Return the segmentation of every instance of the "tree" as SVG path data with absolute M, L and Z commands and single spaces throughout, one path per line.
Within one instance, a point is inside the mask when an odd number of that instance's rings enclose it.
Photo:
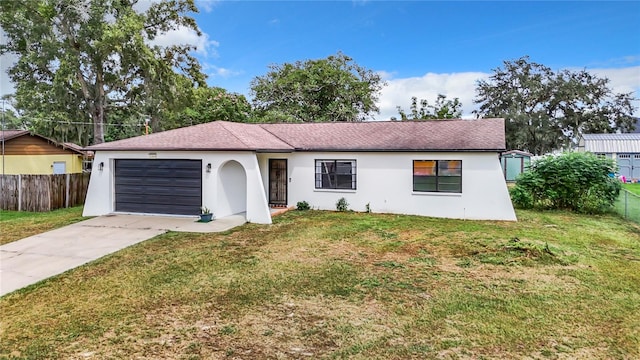
M 324 59 L 314 60 L 298 61 L 293 64 L 271 65 L 270 70 L 266 75 L 254 78 L 251 83 L 251 93 L 254 98 L 253 103 L 258 118 L 263 121 L 270 120 L 292 122 L 316 122 L 361 121 L 380 111 L 376 104 L 380 91 L 385 84 L 379 75 L 356 64 L 353 59 L 339 52 Z
M 609 175 L 615 172 L 616 166 L 614 160 L 598 157 L 590 153 L 576 152 L 563 154 L 559 156 L 546 156 L 531 164 L 530 169 L 519 176 L 515 186 L 510 192 L 515 205 L 522 208 L 565 209 L 585 213 L 599 213 L 607 211 L 614 203 L 618 197 L 621 187 L 620 182 Z
M 187 98 L 182 100 L 184 105 L 178 107 L 174 110 L 164 111 L 162 122 L 164 124 L 162 129 L 166 130 L 188 125 L 194 125 L 219 120 L 238 122 L 248 122 L 251 112 L 251 105 L 243 95 L 228 92 L 223 88 L 202 86 L 197 88 L 192 89 Z
M 13 106 L 13 100 L 11 95 L 6 94 L 0 98 L 0 130 L 25 130 L 28 128 L 28 124 L 25 123 L 25 119 L 21 117 L 14 111 Z
M 447 119 L 460 118 L 462 114 L 462 104 L 457 97 L 452 100 L 446 99 L 446 95 L 438 94 L 437 98 L 434 105 L 429 105 L 428 101 L 424 99 L 420 99 L 419 103 L 417 97 L 412 97 L 412 102 L 410 108 L 410 114 L 408 114 L 399 106 L 396 107 L 401 117 L 401 120 L 415 120 L 438 119 Z
M 479 81 L 476 90 L 477 96 L 474 101 L 480 105 L 480 109 L 475 112 L 479 117 L 503 117 L 506 121 L 506 136 L 507 148 L 525 150 L 535 154 L 542 154 L 577 143 L 583 133 L 606 133 L 618 131 L 627 132 L 634 129 L 632 98 L 631 93 L 622 94 L 614 93 L 608 86 L 609 80 L 596 77 L 585 70 L 575 72 L 567 70 L 555 71 L 543 65 L 528 61 L 529 57 L 523 57 L 517 60 L 504 62 L 504 68 L 496 68 L 488 80 Z
M 12 0 L 0 2 L 0 25 L 6 34 L 8 42 L 0 46 L 0 53 L 14 52 L 20 59 L 7 73 L 16 85 L 16 106 L 32 117 L 42 119 L 54 125 L 51 130 L 60 124 L 92 124 L 92 128 L 83 130 L 91 133 L 94 144 L 103 142 L 109 113 L 117 114 L 120 108 L 129 107 L 133 113 L 156 116 L 162 108 L 171 104 L 171 97 L 180 73 L 196 83 L 205 82 L 199 63 L 190 54 L 192 47 L 187 45 L 159 46 L 149 45 L 160 35 L 183 26 L 200 33 L 194 19 L 184 14 L 198 11 L 192 0 L 167 0 L 151 4 L 145 13 L 134 10 L 136 0 Z

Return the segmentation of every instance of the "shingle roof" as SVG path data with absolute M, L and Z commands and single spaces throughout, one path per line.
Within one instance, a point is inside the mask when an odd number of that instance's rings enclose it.
M 4 131 L 0 131 L 0 141 L 4 140 L 5 141 L 21 136 L 27 134 L 29 134 L 29 131 L 25 130 L 2 130 Z
M 91 146 L 86 149 L 93 150 L 239 150 L 264 151 L 500 151 L 505 149 L 504 119 L 460 120 L 452 120 L 371 122 L 343 123 L 309 123 L 253 124 L 218 121 L 122 140 Z
M 502 119 L 484 119 L 482 120 L 444 120 L 422 121 L 380 122 L 324 123 L 292 124 L 262 124 L 261 126 L 298 150 L 359 151 L 386 150 L 396 151 L 417 150 L 493 150 L 505 148 L 504 135 L 504 125 Z
M 82 155 L 86 155 L 85 151 L 83 151 L 82 147 L 76 144 L 70 143 L 59 143 L 54 140 L 48 138 L 31 132 L 27 130 L 5 130 L 0 132 L 0 141 L 8 141 L 22 136 L 27 135 L 39 138 L 48 142 L 54 145 L 62 148 Z
M 237 123 L 222 121 L 211 122 L 152 134 L 90 146 L 86 149 L 95 151 L 104 150 L 198 150 L 274 150 L 279 151 L 292 149 L 291 147 L 256 124 Z

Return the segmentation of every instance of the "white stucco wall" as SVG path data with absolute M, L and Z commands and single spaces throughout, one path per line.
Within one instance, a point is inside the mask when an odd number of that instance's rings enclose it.
M 298 152 L 287 154 L 257 154 L 263 178 L 265 194 L 268 189 L 268 159 L 273 158 L 288 159 L 288 203 L 291 207 L 299 201 L 307 201 L 314 209 L 335 210 L 338 199 L 343 197 L 348 201 L 350 209 L 357 211 L 364 211 L 368 203 L 373 212 L 387 213 L 410 214 L 437 217 L 486 220 L 516 220 L 515 214 L 500 165 L 497 153 L 404 153 L 388 152 L 366 153 L 321 153 Z M 462 160 L 462 194 L 413 192 L 413 160 Z M 333 190 L 315 189 L 315 172 L 314 165 L 316 159 L 340 159 L 357 161 L 357 190 Z
M 202 205 L 210 208 L 216 217 L 226 216 L 235 213 L 246 211 L 247 221 L 267 224 L 271 223 L 271 218 L 256 157 L 253 152 L 200 152 L 178 151 L 174 152 L 122 151 L 98 151 L 95 155 L 92 172 L 83 213 L 84 216 L 97 216 L 104 215 L 114 212 L 115 207 L 114 184 L 114 169 L 115 159 L 189 159 L 202 161 Z M 243 186 L 246 190 L 243 198 L 237 197 L 230 199 L 224 195 L 220 195 L 220 191 L 228 187 L 231 192 L 237 192 Z M 224 184 L 218 184 L 219 180 L 220 168 L 226 164 L 222 171 L 227 175 L 223 180 Z M 100 163 L 105 163 L 102 172 L 98 168 Z M 206 171 L 207 164 L 211 164 L 211 172 Z M 238 183 L 231 185 L 225 179 Z M 245 177 L 245 184 L 241 183 Z
M 246 211 L 247 191 L 246 182 L 246 173 L 243 167 L 237 162 L 232 160 L 224 163 L 218 170 L 217 189 L 218 200 L 216 201 L 217 209 L 215 213 L 218 217 L 228 216 Z
M 356 211 L 364 211 L 368 203 L 373 212 L 407 214 L 452 218 L 488 220 L 516 220 L 498 158 L 498 153 L 403 153 L 387 152 L 365 153 L 313 153 L 309 152 L 258 154 L 251 152 L 126 152 L 98 151 L 95 156 L 91 178 L 83 215 L 88 216 L 106 215 L 114 211 L 114 191 L 113 166 L 116 159 L 188 159 L 201 160 L 203 167 L 203 205 L 208 207 L 219 217 L 243 211 L 244 202 L 248 222 L 271 224 L 271 218 L 267 202 L 268 186 L 268 159 L 288 159 L 288 206 L 295 206 L 298 201 L 307 201 L 314 209 L 335 210 L 335 203 L 343 196 L 348 202 L 350 208 Z M 413 160 L 462 160 L 462 194 L 413 192 Z M 315 159 L 340 159 L 357 161 L 357 190 L 333 190 L 315 189 Z M 98 165 L 104 162 L 104 170 L 98 171 Z M 211 172 L 206 172 L 209 162 L 212 166 Z

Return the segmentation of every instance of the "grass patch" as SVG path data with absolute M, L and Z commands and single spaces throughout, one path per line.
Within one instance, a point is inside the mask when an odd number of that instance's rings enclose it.
M 640 183 L 623 183 L 622 186 L 625 189 L 635 194 L 640 196 Z
M 291 211 L 275 218 L 272 226 L 249 224 L 222 234 L 167 233 L 0 299 L 0 358 L 328 358 L 395 359 L 420 358 L 640 358 L 640 227 L 614 216 L 589 216 L 558 212 L 518 211 L 519 222 L 464 221 L 407 216 L 309 211 Z
M 83 206 L 55 210 L 47 212 L 25 212 L 0 210 L 0 245 L 4 244 L 47 231 L 87 219 L 82 217 Z

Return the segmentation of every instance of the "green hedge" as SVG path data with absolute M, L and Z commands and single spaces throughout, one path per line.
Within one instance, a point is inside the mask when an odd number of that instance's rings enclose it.
M 521 208 L 558 209 L 564 209 L 582 213 L 600 213 L 608 211 L 617 199 L 621 188 L 620 182 L 609 174 L 615 173 L 616 167 L 614 160 L 598 157 L 590 153 L 574 152 L 563 154 L 559 156 L 547 156 L 531 164 L 529 171 L 522 173 L 518 178 L 515 186 L 511 190 L 511 196 L 515 206 Z

